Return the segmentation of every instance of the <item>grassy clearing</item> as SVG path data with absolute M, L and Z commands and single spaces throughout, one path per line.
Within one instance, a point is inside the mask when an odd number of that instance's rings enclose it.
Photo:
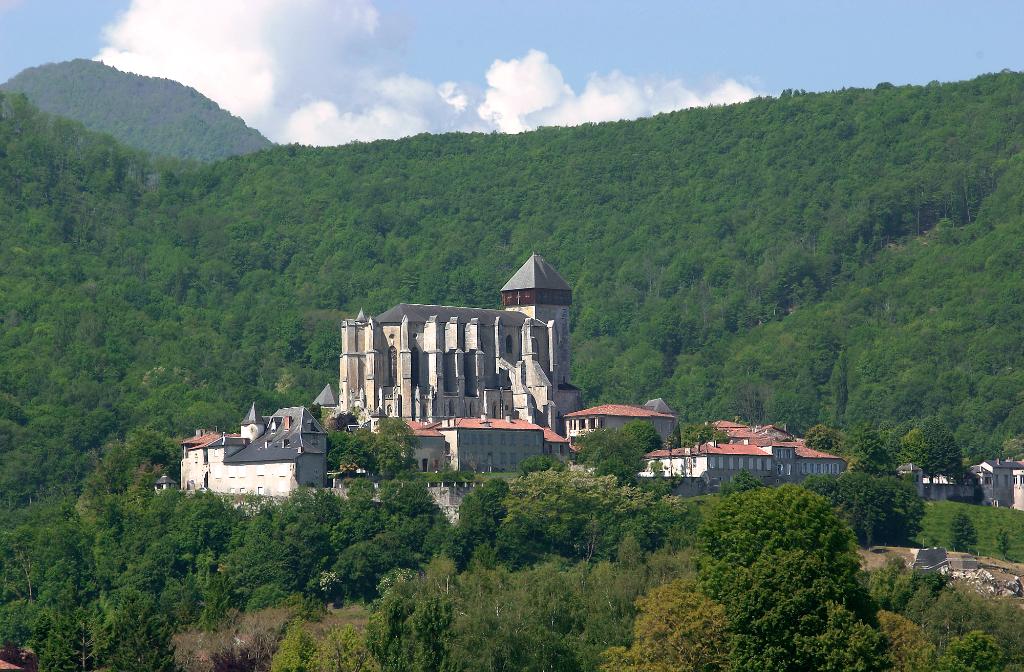
M 922 523 L 922 531 L 916 539 L 923 546 L 950 546 L 950 527 L 953 516 L 962 510 L 974 523 L 978 536 L 977 553 L 995 558 L 1001 557 L 997 547 L 996 538 L 999 529 L 1005 529 L 1009 535 L 1010 541 L 1009 559 L 1016 561 L 1024 560 L 1024 512 L 1005 508 L 996 508 L 951 502 L 925 502 L 925 517 Z

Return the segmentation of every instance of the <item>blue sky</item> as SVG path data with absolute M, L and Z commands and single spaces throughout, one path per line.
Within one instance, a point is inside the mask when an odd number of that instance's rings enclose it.
M 665 2 L 549 1 L 302 0 L 0 0 L 0 82 L 30 65 L 76 57 L 96 57 L 125 70 L 174 78 L 192 85 L 273 138 L 323 144 L 457 129 L 519 131 L 542 125 L 632 117 L 694 105 L 732 102 L 793 87 L 817 91 L 853 86 L 957 80 L 1007 68 L 1024 69 L 1020 35 L 1024 24 L 1024 2 Z

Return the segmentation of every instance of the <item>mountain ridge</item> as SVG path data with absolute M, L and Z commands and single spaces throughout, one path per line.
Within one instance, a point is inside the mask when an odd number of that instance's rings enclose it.
M 203 161 L 209 161 L 252 152 L 271 146 L 270 141 L 193 88 L 170 79 L 143 76 L 121 71 L 97 61 L 77 59 L 28 68 L 1 85 L 0 89 L 22 93 L 43 111 L 82 122 L 88 129 L 110 134 L 127 145 L 159 155 Z

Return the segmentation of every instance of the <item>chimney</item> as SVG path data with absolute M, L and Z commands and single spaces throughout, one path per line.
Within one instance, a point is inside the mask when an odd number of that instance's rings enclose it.
M 485 412 L 480 415 L 480 420 L 482 421 L 486 421 L 488 418 Z
M 511 414 L 506 414 L 505 417 L 505 421 L 510 423 L 514 421 L 513 420 Z
M 197 428 L 195 431 L 195 437 L 198 437 L 202 435 L 203 434 L 203 430 L 201 428 Z

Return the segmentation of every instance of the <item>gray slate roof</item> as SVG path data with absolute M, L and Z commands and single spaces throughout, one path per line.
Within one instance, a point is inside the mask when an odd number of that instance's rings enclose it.
M 281 408 L 270 417 L 266 431 L 260 436 L 237 452 L 225 456 L 224 464 L 267 462 L 281 462 L 294 461 L 299 455 L 299 447 L 306 453 L 322 453 L 323 449 L 303 439 L 313 434 L 323 434 L 324 430 L 308 410 L 304 407 Z M 290 426 L 286 429 L 283 422 L 286 416 L 291 417 Z
M 403 317 L 407 316 L 410 322 L 423 323 L 432 316 L 436 316 L 439 322 L 446 322 L 452 317 L 456 317 L 462 322 L 467 322 L 475 317 L 483 324 L 493 324 L 496 318 L 500 318 L 503 323 L 520 326 L 525 322 L 527 316 L 517 311 L 508 311 L 502 310 L 401 303 L 380 314 L 375 318 L 378 323 L 385 324 L 401 324 Z
M 530 289 L 541 289 L 572 290 L 568 284 L 549 262 L 535 252 L 500 290 L 504 291 Z
M 337 398 L 330 384 L 327 384 L 318 396 L 313 403 L 322 407 L 335 407 L 339 404 Z
M 171 485 L 177 485 L 176 481 L 165 474 L 156 480 L 155 485 L 162 485 L 166 484 Z
M 669 414 L 674 416 L 678 414 L 661 398 L 657 398 L 648 401 L 644 405 L 645 408 L 658 412 Z

